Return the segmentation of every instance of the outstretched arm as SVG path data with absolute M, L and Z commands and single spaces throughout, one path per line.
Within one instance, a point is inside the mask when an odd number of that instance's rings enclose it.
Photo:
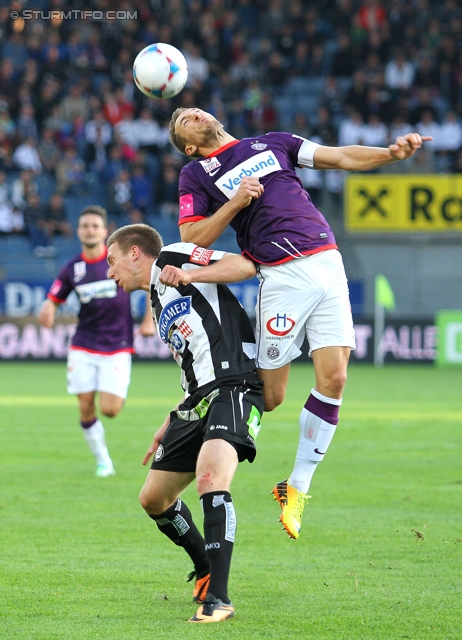
M 226 203 L 211 216 L 195 222 L 180 224 L 180 235 L 183 242 L 190 242 L 202 247 L 208 247 L 215 242 L 238 213 L 263 193 L 263 187 L 257 178 L 244 177 L 235 196 Z
M 422 142 L 432 140 L 432 138 L 427 136 L 422 137 L 417 133 L 409 133 L 396 139 L 395 143 L 386 148 L 353 145 L 342 147 L 332 147 L 320 146 L 316 148 L 314 155 L 314 163 L 316 169 L 341 169 L 349 171 L 369 171 L 396 161 L 404 160 L 412 156 L 422 146 Z
M 159 277 L 162 283 L 169 286 L 176 287 L 179 285 L 186 285 L 195 282 L 222 284 L 228 284 L 242 281 L 253 277 L 256 273 L 256 269 L 254 263 L 243 256 L 229 253 L 224 255 L 222 259 L 207 266 L 188 270 L 182 269 L 168 265 L 164 267 Z

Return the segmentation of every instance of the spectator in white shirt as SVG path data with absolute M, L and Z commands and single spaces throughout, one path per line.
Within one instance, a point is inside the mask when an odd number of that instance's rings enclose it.
M 437 149 L 445 151 L 458 151 L 462 146 L 462 125 L 454 111 L 448 110 L 441 125 L 439 125 L 439 130 L 437 142 Z
M 138 134 L 139 128 L 137 123 L 134 119 L 133 113 L 127 110 L 123 114 L 122 119 L 114 125 L 114 131 L 122 141 L 128 144 L 135 149 L 139 147 L 139 139 Z
M 192 40 L 185 40 L 183 46 L 182 52 L 187 62 L 188 70 L 188 77 L 186 85 L 187 87 L 191 87 L 195 85 L 196 81 L 200 81 L 202 83 L 206 82 L 209 76 L 209 64 L 206 59 L 200 55 L 200 48 Z
M 386 64 L 384 73 L 385 83 L 391 90 L 406 90 L 410 88 L 413 82 L 415 71 L 414 64 L 407 59 L 402 51 L 398 50 L 394 58 Z
M 40 173 L 42 170 L 42 164 L 36 146 L 36 141 L 30 137 L 17 147 L 13 154 L 13 160 L 16 166 L 20 169 L 30 169 L 36 173 Z
M 136 137 L 138 141 L 138 146 L 145 147 L 151 147 L 154 151 L 159 148 L 164 148 L 169 142 L 169 135 L 168 126 L 162 128 L 159 124 L 152 116 L 151 110 L 146 107 L 141 110 L 138 118 L 135 122 L 136 128 Z
M 362 138 L 364 121 L 361 115 L 358 111 L 352 111 L 350 117 L 344 120 L 340 123 L 338 135 L 339 140 L 338 142 L 340 146 L 354 145 L 363 144 Z
M 109 122 L 106 120 L 102 111 L 99 110 L 94 113 L 93 119 L 89 121 L 85 124 L 85 136 L 86 142 L 94 145 L 98 143 L 106 146 L 110 144 L 112 140 L 112 128 Z
M 367 123 L 362 126 L 362 142 L 365 146 L 378 147 L 387 147 L 388 131 L 387 127 L 377 114 L 371 113 L 368 118 Z
M 426 142 L 426 147 L 434 151 L 438 148 L 441 126 L 435 119 L 431 110 L 427 110 L 422 113 L 420 121 L 416 125 L 415 130 L 422 136 L 431 136 L 433 139 Z

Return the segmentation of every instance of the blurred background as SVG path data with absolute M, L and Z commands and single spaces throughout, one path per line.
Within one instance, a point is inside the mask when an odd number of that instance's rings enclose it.
M 389 309 L 382 344 L 385 361 L 434 363 L 436 356 L 436 324 L 441 310 L 462 310 L 462 5 L 456 0 L 172 0 L 91 1 L 38 0 L 0 4 L 0 359 L 63 358 L 70 329 L 65 318 L 75 313 L 77 301 L 71 299 L 61 312 L 62 323 L 51 331 L 36 327 L 34 317 L 61 265 L 81 249 L 75 236 L 76 218 L 82 207 L 93 202 L 107 208 L 111 230 L 131 222 L 146 222 L 157 228 L 167 243 L 179 240 L 177 177 L 187 159 L 173 149 L 168 140 L 168 121 L 176 106 L 197 106 L 215 115 L 235 138 L 259 136 L 274 130 L 289 131 L 325 145 L 361 144 L 386 147 L 400 134 L 415 130 L 434 139 L 411 159 L 371 173 L 350 175 L 343 172 L 299 170 L 301 181 L 334 230 L 346 266 L 358 340 L 352 361 L 373 361 L 374 282 L 377 274 L 385 274 L 395 297 L 394 309 Z M 171 101 L 145 98 L 133 85 L 132 62 L 141 49 L 154 42 L 168 42 L 181 50 L 188 61 L 189 75 L 186 88 Z M 252 315 L 257 283 L 251 282 L 234 288 L 248 312 Z M 160 343 L 138 339 L 139 357 L 167 357 Z M 239 251 L 231 229 L 215 245 L 226 250 Z M 462 328 L 451 337 L 457 358 L 462 362 Z M 133 314 L 140 317 L 144 308 L 141 296 L 133 297 Z

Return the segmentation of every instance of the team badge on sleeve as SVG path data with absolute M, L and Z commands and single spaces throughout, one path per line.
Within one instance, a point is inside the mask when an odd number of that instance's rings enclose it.
M 58 279 L 55 279 L 50 289 L 50 294 L 54 296 L 57 296 L 62 286 L 62 282 Z
M 194 211 L 193 196 L 192 194 L 186 194 L 179 197 L 179 213 L 180 219 L 189 217 L 194 215 Z

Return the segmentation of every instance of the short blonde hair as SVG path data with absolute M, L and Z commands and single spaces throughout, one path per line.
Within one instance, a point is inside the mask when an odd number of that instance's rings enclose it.
M 126 255 L 132 246 L 138 246 L 144 254 L 154 258 L 158 257 L 163 246 L 163 242 L 159 233 L 153 228 L 145 224 L 140 223 L 138 224 L 126 225 L 113 232 L 109 238 L 107 243 L 108 249 L 112 244 L 117 243 L 123 254 Z

